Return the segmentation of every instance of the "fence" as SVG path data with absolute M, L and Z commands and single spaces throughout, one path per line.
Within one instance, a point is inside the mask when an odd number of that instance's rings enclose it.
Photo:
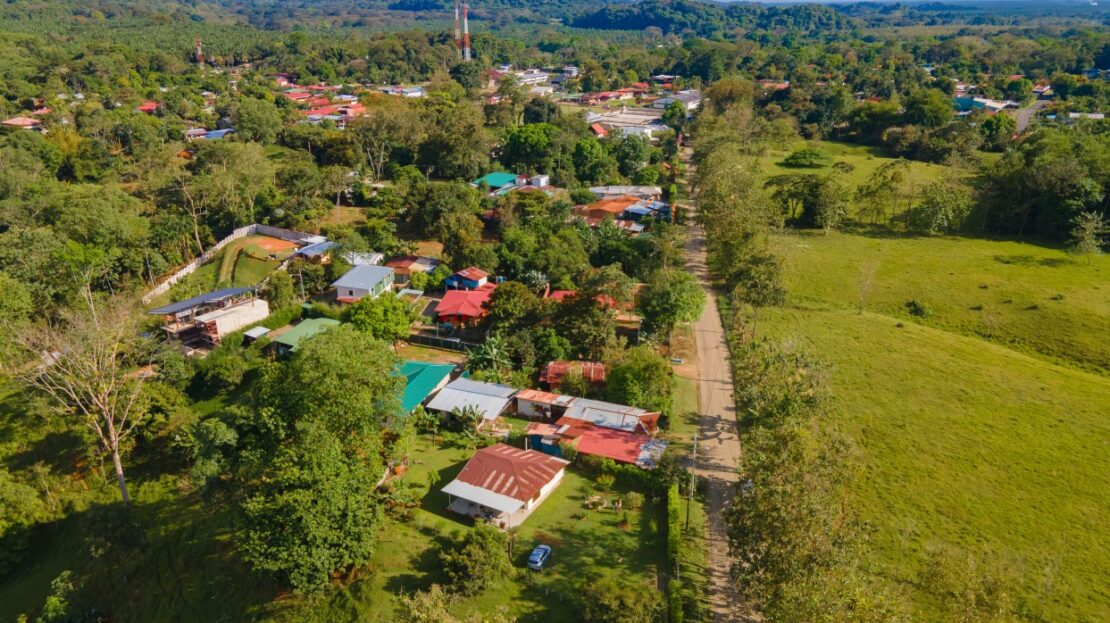
M 458 338 L 444 337 L 437 337 L 432 335 L 420 334 L 412 334 L 405 340 L 411 343 L 419 344 L 449 350 L 464 352 L 479 345 L 478 344 L 466 342 Z
M 213 258 L 229 243 L 237 239 L 250 235 L 264 235 L 301 244 L 322 238 L 321 236 L 258 224 L 250 224 L 236 229 L 196 258 L 175 272 L 144 295 L 141 300 L 144 304 L 148 303 L 155 297 L 165 293 L 173 286 Z

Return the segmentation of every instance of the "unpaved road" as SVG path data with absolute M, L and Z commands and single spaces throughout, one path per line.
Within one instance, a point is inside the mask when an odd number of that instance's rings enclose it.
M 707 486 L 709 604 L 716 622 L 743 622 L 760 620 L 738 596 L 729 573 L 730 563 L 724 513 L 732 498 L 738 478 L 737 468 L 742 454 L 734 402 L 732 396 L 732 382 L 727 346 L 708 272 L 706 257 L 706 241 L 702 227 L 694 225 L 689 228 L 686 250 L 686 268 L 699 279 L 708 296 L 707 308 L 694 325 L 698 366 L 698 379 L 700 421 L 696 473 Z

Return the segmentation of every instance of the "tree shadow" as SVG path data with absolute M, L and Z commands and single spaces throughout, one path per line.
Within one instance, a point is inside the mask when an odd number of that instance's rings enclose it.
M 1057 268 L 1056 267 L 1070 266 L 1076 264 L 1074 260 L 1067 258 L 1037 257 L 1027 254 L 1012 254 L 1008 255 L 994 255 L 992 258 L 995 262 L 1007 265 L 1013 265 L 1029 267 L 1036 266 Z
M 51 472 L 58 474 L 74 473 L 86 458 L 87 442 L 78 432 L 70 430 L 48 432 L 23 450 L 13 453 L 4 460 L 3 464 L 11 471 L 25 470 L 40 462 L 46 465 Z
M 452 546 L 452 539 L 433 529 L 429 529 L 434 533 L 430 535 L 433 543 L 411 559 L 411 564 L 408 572 L 390 576 L 383 586 L 393 595 L 426 590 L 433 584 L 447 585 L 449 579 L 443 570 L 440 552 Z
M 442 492 L 442 488 L 456 478 L 466 462 L 462 461 L 442 468 L 436 472 L 439 478 L 435 486 L 430 487 L 427 493 L 420 499 L 420 508 L 425 511 L 438 516 L 466 526 L 474 525 L 471 519 L 448 510 L 448 495 Z

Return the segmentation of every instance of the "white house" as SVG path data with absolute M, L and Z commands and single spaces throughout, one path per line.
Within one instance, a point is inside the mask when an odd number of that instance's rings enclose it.
M 688 114 L 696 110 L 700 105 L 702 98 L 700 92 L 693 90 L 684 90 L 670 95 L 659 98 L 653 102 L 653 107 L 657 109 L 665 109 L 675 102 L 680 102 L 683 106 Z
M 441 490 L 449 496 L 448 508 L 459 514 L 490 521 L 502 529 L 510 529 L 519 525 L 545 500 L 561 481 L 568 461 L 533 450 L 523 450 L 499 443 L 477 451 L 454 480 Z
M 426 406 L 428 410 L 445 414 L 449 414 L 456 409 L 474 407 L 481 413 L 484 420 L 489 421 L 495 420 L 508 410 L 513 401 L 513 397 L 517 392 L 516 388 L 505 385 L 475 381 L 467 378 L 458 378 L 440 390 Z
M 393 269 L 388 267 L 373 265 L 357 265 L 331 284 L 331 289 L 335 291 L 338 302 L 353 303 L 368 296 L 375 298 L 392 287 L 394 278 Z

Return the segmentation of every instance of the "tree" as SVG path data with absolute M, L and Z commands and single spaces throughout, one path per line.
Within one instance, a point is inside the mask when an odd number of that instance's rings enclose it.
M 468 372 L 485 372 L 500 375 L 507 373 L 512 367 L 512 362 L 504 339 L 500 334 L 496 333 L 491 335 L 479 345 L 467 351 L 467 360 L 466 367 Z
M 386 292 L 377 297 L 365 297 L 344 309 L 344 320 L 360 331 L 380 340 L 395 342 L 409 337 L 412 324 L 416 319 L 416 314 L 409 303 L 390 292 Z
M 509 134 L 502 149 L 502 161 L 506 166 L 518 168 L 516 170 L 546 172 L 551 170 L 550 153 L 560 128 L 549 123 L 530 123 L 513 129 Z
M 472 597 L 493 586 L 497 581 L 511 576 L 514 571 L 508 555 L 508 535 L 491 524 L 480 521 L 460 539 L 455 542 L 452 546 L 441 551 L 440 559 L 443 570 L 451 581 L 450 585 L 454 590 Z
M 669 412 L 671 408 L 674 380 L 674 374 L 667 360 L 648 345 L 640 345 L 624 351 L 617 360 L 607 362 L 605 398 L 611 402 L 636 406 L 650 411 Z
M 239 100 L 233 112 L 233 121 L 235 125 L 237 135 L 245 140 L 267 144 L 274 143 L 282 124 L 281 116 L 276 106 L 269 101 L 246 97 Z
M 706 294 L 694 276 L 687 272 L 675 269 L 657 271 L 641 293 L 638 307 L 648 332 L 667 337 L 677 324 L 695 320 L 700 316 L 706 305 Z
M 1094 212 L 1082 212 L 1073 220 L 1074 226 L 1071 235 L 1071 244 L 1068 252 L 1086 257 L 1089 266 L 1092 262 L 1093 257 L 1101 255 L 1104 238 L 1109 230 L 1102 214 Z
M 292 277 L 287 271 L 277 270 L 270 275 L 265 284 L 263 290 L 262 295 L 268 302 L 272 310 L 275 311 L 292 305 L 296 299 L 296 292 Z
M 551 123 L 561 116 L 559 107 L 553 102 L 548 99 L 540 97 L 536 97 L 528 101 L 525 105 L 523 111 L 523 120 L 525 124 L 544 123 Z
M 832 163 L 832 156 L 827 152 L 819 148 L 807 147 L 795 151 L 790 154 L 784 159 L 783 164 L 785 166 L 797 168 L 820 168 L 828 166 Z
M 59 322 L 38 324 L 22 330 L 15 338 L 27 362 L 18 368 L 17 375 L 25 385 L 46 395 L 63 414 L 81 421 L 94 434 L 99 449 L 111 458 L 118 486 L 125 506 L 130 502 L 122 461 L 123 443 L 142 422 L 145 414 L 140 396 L 146 374 L 135 373 L 135 368 L 146 363 L 135 360 L 143 351 L 139 346 L 138 323 L 133 302 L 123 297 L 98 302 L 87 288 L 84 293 L 86 308 L 63 311 Z
M 618 164 L 618 171 L 623 175 L 630 178 L 635 176 L 641 168 L 645 166 L 650 158 L 651 146 L 647 138 L 641 135 L 620 133 L 610 139 L 611 151 Z
M 1010 141 L 1017 128 L 1017 123 L 1013 116 L 1005 114 L 996 114 L 987 117 L 979 122 L 979 130 L 987 147 L 996 151 L 1001 151 Z
M 364 156 L 374 179 L 377 180 L 383 177 L 386 165 L 397 151 L 407 148 L 411 150 L 424 139 L 424 127 L 418 114 L 403 98 L 386 98 L 369 107 L 364 115 L 357 117 L 350 122 L 347 129 Z
M 616 170 L 616 163 L 612 156 L 596 138 L 588 137 L 579 140 L 575 145 L 572 158 L 578 179 L 584 183 L 605 183 L 614 177 Z
M 502 331 L 510 333 L 526 328 L 538 322 L 542 303 L 539 297 L 523 284 L 515 281 L 508 281 L 501 284 L 491 294 L 485 305 L 488 312 L 484 319 L 485 324 L 495 331 Z
M 464 88 L 468 95 L 472 95 L 476 93 L 485 86 L 485 71 L 481 63 L 472 62 L 459 62 L 453 65 L 449 70 L 449 74 L 452 79 Z
M 938 128 L 951 122 L 953 118 L 954 106 L 951 99 L 941 91 L 936 89 L 920 89 L 910 94 L 906 99 L 904 106 L 904 118 L 907 123 L 921 125 L 930 128 Z
M 674 101 L 666 107 L 662 116 L 662 122 L 671 128 L 677 133 L 681 132 L 687 122 L 687 112 L 684 104 L 678 101 Z
M 904 176 L 904 172 L 908 165 L 907 161 L 899 159 L 882 163 L 856 190 L 857 213 L 860 217 L 869 218 L 873 224 L 879 220 L 886 220 L 888 213 L 893 217 L 895 204 L 898 197 L 898 190 Z
M 912 210 L 908 220 L 911 228 L 932 233 L 949 233 L 959 230 L 970 213 L 973 201 L 970 191 L 964 185 L 943 181 L 935 181 L 922 190 L 923 200 L 919 206 Z
M 754 308 L 754 319 L 752 331 L 752 338 L 756 333 L 760 310 L 765 307 L 780 306 L 785 303 L 786 291 L 782 284 L 782 268 L 780 259 L 766 251 L 754 251 L 745 258 L 732 274 L 729 281 L 733 286 L 732 298 L 734 302 L 745 302 Z
M 588 584 L 583 592 L 582 615 L 585 623 L 660 623 L 664 618 L 665 608 L 660 592 L 648 586 L 637 587 L 615 579 L 608 578 Z

